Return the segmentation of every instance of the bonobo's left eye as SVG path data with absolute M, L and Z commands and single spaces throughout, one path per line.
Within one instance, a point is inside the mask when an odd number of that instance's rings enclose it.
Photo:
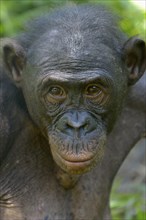
M 104 104 L 106 102 L 107 98 L 107 93 L 105 88 L 103 88 L 103 86 L 95 84 L 91 84 L 87 86 L 85 90 L 85 94 L 86 98 L 91 100 L 92 101 L 93 101 L 99 104 Z
M 66 98 L 66 94 L 63 88 L 59 86 L 55 86 L 57 85 L 53 86 L 50 86 L 50 87 L 46 95 L 45 96 L 46 101 L 51 102 L 55 101 L 54 100 L 58 101 L 62 101 Z
M 90 96 L 94 97 L 92 96 L 97 96 L 98 95 L 102 92 L 100 88 L 98 86 L 94 85 L 89 85 L 88 87 L 87 85 L 86 91 L 86 95 Z

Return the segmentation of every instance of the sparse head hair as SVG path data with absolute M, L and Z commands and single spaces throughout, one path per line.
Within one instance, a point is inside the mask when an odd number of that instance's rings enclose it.
M 89 41 L 94 44 L 92 45 L 96 44 L 97 40 L 117 50 L 123 44 L 123 40 L 124 36 L 118 28 L 116 16 L 112 15 L 105 7 L 98 5 L 81 5 L 77 6 L 73 6 L 65 7 L 61 9 L 49 13 L 37 19 L 30 23 L 30 24 L 27 28 L 26 33 L 20 36 L 19 40 L 22 45 L 27 49 L 37 40 L 42 37 L 46 33 L 48 33 L 48 40 L 49 38 L 52 44 L 55 36 L 59 36 L 59 41 L 64 41 L 63 44 L 70 43 L 70 47 L 72 48 L 72 54 L 73 52 L 73 48 L 80 49 L 81 46 L 87 46 Z M 52 42 L 51 40 L 52 37 Z

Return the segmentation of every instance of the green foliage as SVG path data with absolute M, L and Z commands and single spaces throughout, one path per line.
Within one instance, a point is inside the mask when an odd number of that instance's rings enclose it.
M 125 185 L 126 189 L 121 187 L 123 186 L 118 182 L 120 181 L 116 181 L 113 188 L 111 195 L 111 201 L 110 203 L 112 212 L 113 220 L 146 220 L 146 198 L 145 200 L 146 192 L 146 188 L 144 184 L 142 183 L 126 183 Z

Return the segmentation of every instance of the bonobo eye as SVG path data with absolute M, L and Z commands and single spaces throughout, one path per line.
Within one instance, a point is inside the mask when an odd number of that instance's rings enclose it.
M 49 93 L 53 96 L 61 96 L 65 93 L 64 92 L 60 87 L 52 87 L 49 89 Z
M 107 100 L 107 96 L 108 98 L 106 90 L 103 86 L 94 84 L 91 84 L 87 86 L 85 90 L 85 94 L 86 98 L 87 98 L 93 101 L 94 102 L 98 103 L 99 104 L 104 104 Z
M 94 85 L 89 85 L 86 89 L 86 95 L 91 96 L 95 96 L 99 95 L 102 91 L 101 90 L 98 86 Z
M 59 86 L 51 86 L 45 96 L 46 96 L 45 99 L 50 102 L 52 102 L 54 100 L 62 101 L 63 100 L 66 98 L 66 94 L 64 90 L 64 89 Z

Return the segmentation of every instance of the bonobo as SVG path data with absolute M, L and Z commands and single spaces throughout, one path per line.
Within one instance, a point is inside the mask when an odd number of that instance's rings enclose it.
M 114 177 L 119 167 L 131 148 L 144 131 L 144 122 L 145 106 L 141 109 L 139 105 L 131 107 L 129 103 L 138 93 L 139 89 L 129 91 L 132 96 L 128 96 L 127 109 L 135 109 L 124 113 L 123 108 L 129 89 L 143 74 L 146 68 L 146 43 L 137 36 L 127 39 L 118 28 L 114 17 L 102 7 L 93 5 L 82 5 L 63 8 L 37 19 L 31 23 L 26 32 L 14 39 L 3 39 L 1 43 L 2 64 L 1 79 L 1 92 L 0 101 L 2 106 L 0 114 L 1 120 L 0 141 L 1 160 L 0 177 L 0 210 L 1 220 L 82 220 L 94 220 L 111 219 L 109 208 L 109 195 Z M 139 122 L 135 116 L 131 124 L 126 125 L 124 121 L 131 120 L 133 111 L 138 112 Z M 121 112 L 123 113 L 112 133 L 114 125 Z M 130 133 L 129 137 L 125 135 L 127 128 Z M 140 100 L 137 96 L 136 100 Z

